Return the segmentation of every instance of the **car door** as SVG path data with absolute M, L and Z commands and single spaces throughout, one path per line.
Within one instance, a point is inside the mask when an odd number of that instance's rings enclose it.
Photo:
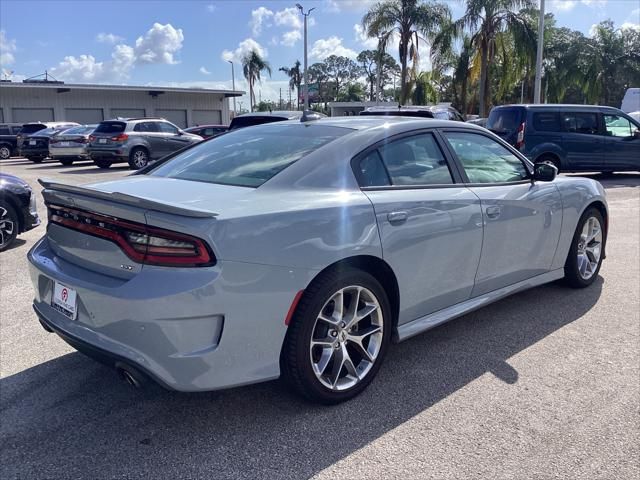
M 165 154 L 171 153 L 191 144 L 190 137 L 182 134 L 180 130 L 169 122 L 158 122 L 158 129 L 162 132 L 165 143 Z
M 383 249 L 383 256 L 396 274 L 401 294 L 400 324 L 407 322 L 468 299 L 472 291 L 482 245 L 482 225 L 479 199 L 460 182 L 459 174 L 450 165 L 435 134 L 427 130 L 395 138 L 365 152 L 354 161 L 354 169 L 364 192 L 373 204 Z
M 634 134 L 638 127 L 629 119 L 621 115 L 611 114 L 603 114 L 604 127 L 605 131 L 605 144 L 606 154 L 604 157 L 604 163 L 603 170 L 640 170 L 640 138 Z
M 561 111 L 562 142 L 563 148 L 566 152 L 566 157 L 568 165 L 568 169 L 601 171 L 603 167 L 604 145 L 604 138 L 600 131 L 598 113 L 591 111 Z
M 562 205 L 559 191 L 553 182 L 531 182 L 530 173 L 524 161 L 496 139 L 481 132 L 474 132 L 449 130 L 442 132 L 456 159 L 469 189 L 481 200 L 484 229 L 482 252 L 472 296 L 477 296 L 521 281 L 549 271 L 558 243 L 562 220 Z
M 140 137 L 140 143 L 136 143 L 136 145 L 140 144 L 149 147 L 149 154 L 151 159 L 157 159 L 165 155 L 166 147 L 163 136 L 159 130 L 157 122 L 151 121 L 144 121 L 136 124 L 133 131 Z

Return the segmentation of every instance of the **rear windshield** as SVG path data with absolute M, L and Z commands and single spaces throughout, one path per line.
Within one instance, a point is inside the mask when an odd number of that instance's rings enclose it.
M 111 122 L 101 122 L 95 130 L 94 133 L 120 133 L 124 131 L 126 127 L 126 123 L 117 121 Z
M 41 130 L 36 131 L 37 135 L 38 136 L 51 136 L 56 134 L 60 132 L 61 130 L 60 128 L 54 127 L 50 127 L 52 128 L 48 128 Z
M 288 120 L 288 119 L 284 117 L 274 116 L 248 116 L 246 117 L 237 117 L 233 119 L 230 125 L 229 130 L 246 127 L 264 124 Z
M 411 117 L 430 118 L 434 118 L 433 112 L 428 111 L 396 110 L 390 111 L 361 111 L 358 115 L 365 116 L 398 116 Z
M 41 124 L 28 124 L 30 125 L 25 125 L 21 128 L 20 133 L 23 134 L 29 134 L 37 132 L 41 130 L 46 129 L 46 126 Z
M 96 127 L 95 128 L 95 125 L 91 126 L 84 126 L 74 127 L 63 131 L 62 134 L 67 135 L 82 135 L 87 134 L 93 132 Z
M 487 121 L 486 128 L 496 133 L 502 133 L 502 134 L 515 132 L 521 123 L 521 119 L 522 109 L 518 108 L 494 108 L 490 114 Z
M 149 175 L 219 184 L 249 187 L 258 187 L 296 161 L 324 145 L 352 131 L 351 129 L 330 126 L 303 124 L 271 124 L 248 129 L 241 129 L 212 139 L 192 147 L 151 171 Z

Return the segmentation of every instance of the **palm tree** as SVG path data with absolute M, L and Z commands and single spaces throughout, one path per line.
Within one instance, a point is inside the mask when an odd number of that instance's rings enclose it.
M 248 53 L 242 58 L 243 74 L 249 85 L 250 97 L 250 111 L 253 111 L 255 104 L 255 98 L 254 85 L 256 81 L 261 81 L 261 72 L 266 71 L 271 77 L 271 68 L 269 63 L 262 58 L 258 52 L 254 49 Z
M 299 109 L 299 104 L 300 88 L 302 80 L 303 74 L 301 70 L 301 64 L 299 60 L 296 60 L 293 67 L 282 67 L 278 70 L 285 73 L 289 78 L 289 85 L 291 89 L 296 91 L 297 105 L 297 109 Z
M 416 0 L 384 0 L 371 8 L 364 16 L 362 20 L 363 26 L 370 37 L 377 37 L 386 44 L 390 37 L 397 34 L 399 38 L 399 57 L 401 65 L 401 103 L 406 103 L 410 93 L 410 81 L 408 67 L 408 62 L 411 61 L 412 67 L 412 77 L 414 77 L 419 58 L 418 49 L 420 40 L 430 39 L 435 36 L 440 25 L 449 23 L 451 14 L 449 9 L 445 4 L 430 2 L 420 2 Z
M 468 30 L 471 35 L 471 43 L 480 55 L 480 70 L 479 113 L 481 117 L 485 117 L 491 97 L 490 88 L 490 66 L 496 55 L 496 42 L 500 33 L 506 32 L 513 37 L 515 45 L 521 48 L 535 48 L 535 35 L 526 19 L 525 15 L 515 12 L 516 9 L 533 7 L 532 0 L 468 0 L 466 6 L 466 12 L 455 24 L 454 30 L 459 34 L 464 30 Z

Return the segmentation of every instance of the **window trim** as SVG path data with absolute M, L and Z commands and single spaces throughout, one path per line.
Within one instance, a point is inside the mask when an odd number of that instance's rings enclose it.
M 461 128 L 444 128 L 438 129 L 444 140 L 447 148 L 457 167 L 461 172 L 463 179 L 463 184 L 468 187 L 508 186 L 529 183 L 533 183 L 533 164 L 522 154 L 509 144 L 496 135 L 489 132 L 484 132 Z M 523 164 L 528 174 L 527 178 L 511 182 L 474 183 L 470 182 L 462 163 L 449 143 L 446 139 L 446 132 L 459 133 L 467 133 L 482 136 L 497 142 L 518 158 Z
M 453 160 L 440 135 L 438 129 L 434 128 L 421 128 L 396 134 L 385 138 L 367 147 L 353 156 L 350 162 L 351 168 L 361 191 L 392 190 L 409 190 L 459 187 L 464 182 L 457 165 Z M 433 136 L 437 146 L 442 154 L 452 178 L 452 183 L 446 184 L 428 184 L 406 185 L 394 185 L 363 187 L 361 174 L 359 168 L 359 162 L 367 156 L 373 151 L 388 143 L 410 137 L 429 133 Z M 392 184 L 390 175 L 379 151 L 378 154 L 387 174 L 388 179 Z

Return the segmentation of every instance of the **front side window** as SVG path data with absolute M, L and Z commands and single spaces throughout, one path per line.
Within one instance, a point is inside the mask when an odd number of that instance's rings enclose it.
M 274 124 L 258 126 L 247 129 L 239 129 L 206 142 L 199 143 L 181 153 L 149 172 L 149 175 L 227 185 L 258 187 L 298 160 L 330 142 L 354 130 L 347 128 L 307 124 Z
M 605 114 L 604 119 L 606 135 L 610 136 L 623 137 L 627 137 L 632 136 L 635 129 L 629 120 L 621 116 L 610 114 Z
M 448 165 L 432 134 L 426 133 L 400 139 L 386 144 L 378 149 L 393 185 L 426 185 L 449 184 L 453 183 L 453 179 L 449 170 Z
M 446 132 L 445 136 L 463 167 L 470 183 L 501 183 L 522 181 L 528 178 L 528 172 L 521 160 L 501 144 L 490 138 L 479 134 L 460 132 Z
M 566 112 L 562 114 L 562 122 L 564 131 L 572 133 L 589 134 L 598 134 L 598 122 L 596 113 L 578 112 Z
M 178 129 L 172 125 L 168 123 L 164 122 L 156 122 L 156 125 L 157 131 L 164 133 L 176 134 L 178 133 Z

